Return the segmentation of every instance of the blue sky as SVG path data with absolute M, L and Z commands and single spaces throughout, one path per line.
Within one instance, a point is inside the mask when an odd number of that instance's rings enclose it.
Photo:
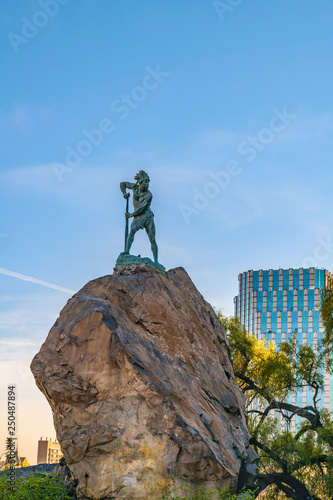
M 13 0 L 2 4 L 0 39 L 2 71 L 0 99 L 1 196 L 0 241 L 0 268 L 76 291 L 91 279 L 111 273 L 117 256 L 123 250 L 125 202 L 118 187 L 121 181 L 131 181 L 141 168 L 150 174 L 160 262 L 168 268 L 184 266 L 205 298 L 227 314 L 233 314 L 233 297 L 237 292 L 237 275 L 247 269 L 309 266 L 315 265 L 333 270 L 332 215 L 333 96 L 332 91 L 333 6 L 330 1 L 288 0 L 229 0 L 217 2 L 194 0 L 105 2 L 101 0 Z M 70 294 L 0 273 L 1 400 L 5 400 L 6 383 L 16 383 L 18 394 L 18 431 L 20 452 L 34 464 L 36 457 L 36 443 L 40 436 L 54 437 L 49 407 L 35 386 L 28 367 Z M 151 256 L 144 232 L 137 234 L 132 253 Z M 3 444 L 6 435 L 5 416 L 2 404 L 0 439 Z

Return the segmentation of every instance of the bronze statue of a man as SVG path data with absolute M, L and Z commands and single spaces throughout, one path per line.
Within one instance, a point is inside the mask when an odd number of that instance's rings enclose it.
M 140 229 L 145 229 L 150 242 L 155 264 L 158 264 L 158 249 L 155 238 L 155 232 L 154 215 L 150 208 L 152 198 L 152 194 L 148 189 L 150 180 L 148 174 L 142 170 L 135 176 L 136 183 L 124 182 L 120 183 L 120 188 L 125 199 L 129 199 L 130 193 L 127 193 L 126 189 L 132 189 L 133 193 L 133 203 L 134 209 L 133 213 L 126 212 L 125 216 L 127 220 L 133 216 L 134 219 L 131 225 L 129 234 L 126 239 L 125 248 L 125 253 L 129 253 L 132 244 L 134 240 L 135 233 Z

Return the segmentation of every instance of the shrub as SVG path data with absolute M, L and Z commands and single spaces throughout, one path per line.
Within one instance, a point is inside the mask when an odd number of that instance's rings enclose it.
M 160 500 L 218 500 L 253 500 L 254 498 L 253 493 L 244 490 L 237 494 L 232 494 L 228 488 L 217 489 L 207 490 L 204 488 L 194 488 L 189 485 L 184 486 L 186 487 L 178 488 L 173 488 L 167 493 L 163 494 Z
M 0 500 L 22 500 L 26 499 L 33 500 L 68 500 L 74 497 L 75 492 L 75 488 L 71 483 L 66 483 L 62 477 L 55 474 L 37 474 L 15 479 L 13 488 L 8 481 L 6 469 L 0 477 Z

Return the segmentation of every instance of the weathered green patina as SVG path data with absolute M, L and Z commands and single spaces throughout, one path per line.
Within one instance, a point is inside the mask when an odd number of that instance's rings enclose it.
M 152 265 L 159 269 L 164 271 L 165 269 L 158 261 L 158 249 L 155 237 L 155 230 L 154 215 L 150 207 L 153 198 L 152 193 L 148 190 L 150 180 L 148 174 L 142 170 L 135 176 L 135 183 L 125 182 L 120 182 L 120 188 L 124 197 L 127 201 L 126 206 L 125 218 L 126 222 L 125 235 L 125 250 L 119 256 L 116 263 L 116 267 L 121 267 L 132 264 L 147 264 Z M 134 256 L 129 253 L 134 239 L 135 233 L 140 229 L 145 229 L 151 244 L 151 248 L 155 262 L 148 258 L 141 258 L 141 256 Z M 134 211 L 130 214 L 128 204 L 130 194 L 126 189 L 131 189 L 133 193 L 133 203 Z M 131 226 L 128 234 L 128 220 L 133 217 Z

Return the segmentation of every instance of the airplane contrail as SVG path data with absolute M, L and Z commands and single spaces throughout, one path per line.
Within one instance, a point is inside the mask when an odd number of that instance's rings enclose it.
M 0 268 L 0 273 L 10 276 L 15 277 L 22 280 L 31 282 L 50 288 L 72 295 L 77 292 L 72 290 L 61 287 L 35 278 L 23 275 L 20 274 L 3 268 Z

